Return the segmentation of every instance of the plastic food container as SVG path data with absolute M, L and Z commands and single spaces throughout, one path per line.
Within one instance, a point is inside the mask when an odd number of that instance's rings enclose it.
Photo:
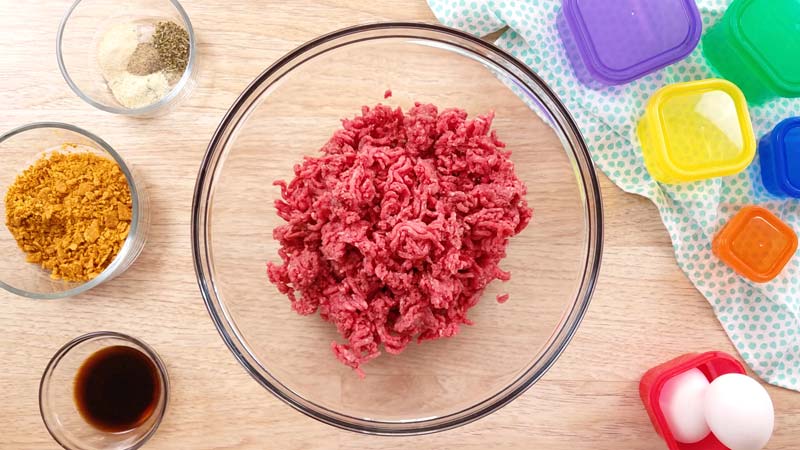
M 729 450 L 712 433 L 702 441 L 692 444 L 686 444 L 677 442 L 668 426 L 666 418 L 661 410 L 659 401 L 662 389 L 667 381 L 675 376 L 692 369 L 700 369 L 710 382 L 720 376 L 731 373 L 745 374 L 746 372 L 742 364 L 732 356 L 722 352 L 708 352 L 703 354 L 694 353 L 681 356 L 651 369 L 645 373 L 640 382 L 639 390 L 641 399 L 656 431 L 665 441 L 670 450 Z
M 744 95 L 736 86 L 726 80 L 710 79 L 666 86 L 655 93 L 648 102 L 645 113 L 638 126 L 637 133 L 643 149 L 644 161 L 651 175 L 658 181 L 665 183 L 681 183 L 735 174 L 747 167 L 755 156 L 756 143 Z
M 796 234 L 790 227 L 769 211 L 761 207 L 755 206 L 747 206 L 731 219 L 715 237 L 712 246 L 713 253 L 738 273 L 756 282 L 767 282 L 776 277 L 793 256 L 798 246 L 798 240 Z
M 702 21 L 694 0 L 565 0 L 558 21 L 559 32 L 575 71 L 580 81 L 592 88 L 623 84 L 633 81 L 682 59 L 692 52 L 698 44 L 702 31 Z
M 769 192 L 776 196 L 800 198 L 800 117 L 794 117 L 783 121 L 775 127 L 773 131 L 762 138 L 759 143 L 759 151 L 762 179 L 764 185 Z
M 705 55 L 708 61 L 720 74 L 738 85 L 751 103 L 758 104 L 775 97 L 800 97 L 800 34 L 798 28 L 800 21 L 800 3 L 794 0 L 736 0 L 730 5 L 723 18 L 707 32 L 703 39 Z

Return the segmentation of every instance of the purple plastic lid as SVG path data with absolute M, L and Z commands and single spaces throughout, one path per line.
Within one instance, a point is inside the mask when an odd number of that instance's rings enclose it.
M 694 0 L 564 0 L 562 11 L 584 64 L 592 77 L 603 84 L 612 85 L 622 84 L 635 80 L 684 58 L 695 49 L 702 33 L 702 21 Z

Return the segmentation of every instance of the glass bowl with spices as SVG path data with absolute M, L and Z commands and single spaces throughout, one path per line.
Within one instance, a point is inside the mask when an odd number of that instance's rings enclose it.
M 60 25 L 57 38 L 57 56 L 59 67 L 67 83 L 78 96 L 96 108 L 112 113 L 134 116 L 148 116 L 166 112 L 192 91 L 196 80 L 196 51 L 195 36 L 188 16 L 177 0 L 76 0 L 67 12 Z
M 116 151 L 102 139 L 78 127 L 61 123 L 34 123 L 11 130 L 0 137 L 0 154 L 4 162 L 0 167 L 0 287 L 15 294 L 31 298 L 50 299 L 70 297 L 86 291 L 117 276 L 129 268 L 144 247 L 149 226 L 149 201 L 140 181 Z

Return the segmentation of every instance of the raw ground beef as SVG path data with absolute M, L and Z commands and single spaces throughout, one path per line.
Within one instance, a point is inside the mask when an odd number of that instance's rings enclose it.
M 412 339 L 423 340 L 454 336 L 462 324 L 471 324 L 466 314 L 478 301 L 486 286 L 494 279 L 508 280 L 511 275 L 498 267 L 510 238 L 524 229 L 533 215 L 525 200 L 526 186 L 515 175 L 509 152 L 491 129 L 493 113 L 468 120 L 466 111 L 448 108 L 440 113 L 435 105 L 418 103 L 407 112 L 379 104 L 373 108 L 363 107 L 361 116 L 342 121 L 343 125 L 321 149 L 322 157 L 308 157 L 294 168 L 295 178 L 289 182 L 277 181 L 283 199 L 276 201 L 277 212 L 287 223 L 274 229 L 274 238 L 279 241 L 282 264 L 267 263 L 269 280 L 290 299 L 293 310 L 305 316 L 319 311 L 322 318 L 334 324 L 346 343 L 331 343 L 335 357 L 362 375 L 360 365 L 380 355 L 381 345 L 387 353 L 399 354 Z M 504 302 L 509 296 L 500 295 L 497 302 Z

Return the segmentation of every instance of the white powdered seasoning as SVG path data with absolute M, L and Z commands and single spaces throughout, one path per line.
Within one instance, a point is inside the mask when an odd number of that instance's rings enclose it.
M 97 55 L 99 65 L 106 80 L 120 72 L 125 71 L 129 60 L 139 43 L 137 25 L 133 23 L 123 23 L 111 27 L 102 37 L 98 45 L 98 51 Z
M 114 96 L 121 105 L 130 109 L 141 108 L 157 102 L 163 98 L 170 90 L 170 84 L 164 72 L 160 71 L 144 76 L 130 74 L 126 71 L 108 80 L 108 84 Z

